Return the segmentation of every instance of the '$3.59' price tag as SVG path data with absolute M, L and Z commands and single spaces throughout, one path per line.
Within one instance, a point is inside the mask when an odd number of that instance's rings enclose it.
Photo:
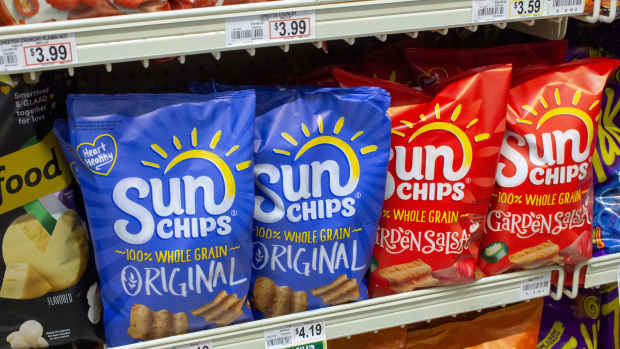
M 510 18 L 525 17 L 533 17 L 540 16 L 544 15 L 545 11 L 544 6 L 544 0 L 510 0 L 509 15 Z
M 324 321 L 314 321 L 305 323 L 285 326 L 271 330 L 265 331 L 265 347 L 268 349 L 287 349 L 291 348 L 300 349 L 327 349 L 325 330 L 325 325 Z

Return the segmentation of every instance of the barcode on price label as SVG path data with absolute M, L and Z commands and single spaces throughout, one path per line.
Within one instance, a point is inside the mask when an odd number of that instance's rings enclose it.
M 551 0 L 551 4 L 550 15 L 578 14 L 584 13 L 585 9 L 585 0 Z
M 481 22 L 499 20 L 506 19 L 507 0 L 473 0 L 472 7 L 472 22 Z
M 280 41 L 292 41 L 306 39 L 311 39 L 315 37 L 315 16 L 314 11 L 291 11 L 272 14 L 228 19 L 226 22 L 226 46 L 239 46 L 257 44 Z
M 546 296 L 550 293 L 551 277 L 551 272 L 548 272 L 543 275 L 538 276 L 526 279 L 521 282 L 521 287 L 520 294 L 521 300 L 536 298 Z
M 302 323 L 294 325 L 287 325 L 271 330 L 265 331 L 264 336 L 266 349 L 279 349 L 291 347 L 297 348 L 301 347 L 319 349 L 326 349 L 327 345 L 326 341 L 325 326 L 324 321 L 317 321 Z
M 77 58 L 75 34 L 61 34 L 59 35 L 52 35 L 24 38 L 4 40 L 0 40 L 0 71 L 6 71 L 36 69 L 43 66 L 52 65 L 60 65 L 73 64 L 78 62 Z

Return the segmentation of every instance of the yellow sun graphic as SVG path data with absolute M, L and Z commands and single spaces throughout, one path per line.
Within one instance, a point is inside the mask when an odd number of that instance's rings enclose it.
M 426 115 L 420 113 L 419 118 L 422 123 L 430 119 L 434 121 L 426 124 L 419 128 L 409 137 L 408 142 L 410 143 L 416 138 L 422 134 L 432 131 L 440 130 L 448 132 L 452 134 L 459 140 L 462 147 L 463 155 L 463 166 L 470 166 L 473 159 L 473 155 L 472 146 L 467 133 L 455 124 L 461 114 L 463 108 L 461 104 L 457 105 L 452 112 L 449 121 L 436 121 L 441 119 L 441 106 L 437 103 L 434 107 L 433 114 Z M 490 133 L 480 133 L 473 136 L 476 143 L 490 139 Z M 410 129 L 413 129 L 415 125 L 412 121 L 400 120 L 400 123 Z M 406 138 L 406 134 L 398 129 L 392 128 L 392 134 L 401 137 Z M 479 119 L 475 117 L 466 125 L 465 129 L 469 129 L 478 123 Z
M 538 110 L 536 106 L 524 105 L 521 108 L 526 112 L 521 118 L 517 117 L 516 122 L 521 124 L 530 125 L 534 125 L 535 120 L 531 120 L 537 118 L 536 129 L 538 129 L 548 120 L 556 116 L 569 116 L 577 118 L 583 122 L 587 131 L 587 144 L 590 145 L 594 137 L 594 124 L 592 118 L 587 112 L 580 108 L 580 104 L 582 93 L 580 89 L 576 89 L 572 97 L 564 99 L 564 103 L 559 89 L 555 88 L 553 92 L 553 97 L 552 102 L 556 105 L 550 104 L 542 95 L 537 99 L 543 110 L 540 118 L 541 111 Z M 598 99 L 588 106 L 586 110 L 591 111 L 600 103 Z M 600 116 L 600 112 L 596 119 L 597 121 Z M 528 116 L 534 116 L 529 119 Z M 513 111 L 517 115 L 519 114 Z
M 220 129 L 214 134 L 209 143 L 209 150 L 198 148 L 198 137 L 197 130 L 195 127 L 191 132 L 190 136 L 192 149 L 183 151 L 183 146 L 179 138 L 175 134 L 172 138 L 172 143 L 178 154 L 174 156 L 169 160 L 170 156 L 159 144 L 151 144 L 150 149 L 162 159 L 169 162 L 164 166 L 152 161 L 141 160 L 141 165 L 157 169 L 163 168 L 164 175 L 177 165 L 186 160 L 193 159 L 202 159 L 211 162 L 218 170 L 223 177 L 225 189 L 225 197 L 228 199 L 235 197 L 235 181 L 231 170 L 227 163 L 218 155 L 211 151 L 217 147 L 223 133 Z M 243 171 L 249 168 L 251 164 L 251 160 L 236 163 L 235 167 L 237 171 Z M 239 149 L 239 145 L 234 145 L 225 153 L 225 157 L 229 156 Z
M 299 148 L 294 156 L 294 160 L 298 159 L 309 150 L 316 146 L 326 144 L 331 145 L 342 151 L 346 158 L 349 164 L 350 174 L 350 178 L 357 180 L 360 175 L 360 165 L 355 151 L 348 142 L 353 142 L 363 135 L 364 131 L 359 130 L 347 141 L 339 136 L 345 122 L 345 117 L 340 117 L 337 121 L 333 129 L 332 135 L 324 135 L 325 131 L 325 127 L 323 117 L 319 115 L 316 120 L 320 135 L 313 137 L 312 136 L 308 127 L 305 123 L 301 122 L 301 129 L 304 136 L 308 139 L 303 145 L 299 146 L 300 142 L 287 132 L 281 132 L 281 137 L 292 145 Z M 359 148 L 359 154 L 364 155 L 374 152 L 378 149 L 378 145 L 369 145 Z M 287 156 L 292 156 L 291 151 L 275 148 L 274 147 L 273 152 L 280 155 Z

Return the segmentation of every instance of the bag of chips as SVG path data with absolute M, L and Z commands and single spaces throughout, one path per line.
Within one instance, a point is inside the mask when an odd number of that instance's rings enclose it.
M 506 98 L 512 69 L 508 65 L 484 68 L 453 82 L 432 98 L 421 92 L 396 83 L 378 80 L 373 81 L 335 70 L 335 74 L 343 85 L 376 84 L 386 89 L 392 94 L 394 102 L 388 112 L 392 121 L 390 159 L 382 217 L 373 255 L 369 288 L 372 297 L 432 286 L 473 282 L 479 240 L 483 233 L 483 223 L 493 187 L 495 168 L 505 125 Z
M 103 330 L 100 325 L 101 311 L 96 274 L 86 231 L 82 222 L 71 185 L 71 174 L 52 129 L 53 120 L 62 109 L 56 100 L 62 100 L 62 92 L 54 82 L 51 75 L 42 74 L 39 82 L 6 75 L 0 77 L 0 203 L 0 240 L 2 244 L 0 261 L 0 349 L 41 348 L 60 345 L 79 340 L 100 341 Z
M 548 41 L 544 42 L 509 45 L 488 48 L 462 49 L 443 49 L 409 48 L 404 51 L 411 67 L 415 84 L 420 86 L 426 91 L 434 92 L 442 86 L 445 81 L 459 73 L 477 67 L 495 64 L 512 64 L 514 69 L 540 64 L 552 65 L 562 63 L 567 49 L 567 41 Z
M 113 16 L 141 12 L 150 12 L 171 10 L 168 0 L 20 0 L 16 1 L 8 0 L 0 0 L 0 25 L 7 25 L 26 24 L 77 19 Z M 66 55 L 59 51 L 60 58 Z
M 571 266 L 589 259 L 592 253 L 592 224 L 593 182 L 592 159 L 597 132 L 598 116 L 601 110 L 601 96 L 607 77 L 620 62 L 615 60 L 593 58 L 550 67 L 540 67 L 522 70 L 514 75 L 508 103 L 507 126 L 496 175 L 496 185 L 491 207 L 486 220 L 487 232 L 483 240 L 479 265 L 484 275 L 493 275 L 511 270 L 530 269 L 556 264 Z
M 352 89 L 330 88 L 296 88 L 256 87 L 257 101 L 257 115 L 254 138 L 256 191 L 254 217 L 254 246 L 252 298 L 253 310 L 257 318 L 277 316 L 368 298 L 365 277 L 370 261 L 379 219 L 388 161 L 390 122 L 385 113 L 391 99 L 385 91 L 378 88 L 364 87 Z M 230 87 L 215 85 L 220 89 Z
M 598 136 L 592 161 L 594 172 L 594 208 L 593 227 L 594 255 L 620 252 L 620 155 L 620 120 L 617 116 L 620 109 L 620 82 L 615 78 L 609 81 L 602 96 L 601 116 L 598 126 Z
M 253 90 L 208 95 L 188 94 L 70 95 L 67 100 L 69 122 L 56 122 L 55 132 L 68 148 L 65 152 L 83 192 L 101 284 L 107 345 L 116 346 L 251 320 L 252 315 L 247 305 L 252 256 L 251 227 L 254 195 L 252 145 L 255 99 Z

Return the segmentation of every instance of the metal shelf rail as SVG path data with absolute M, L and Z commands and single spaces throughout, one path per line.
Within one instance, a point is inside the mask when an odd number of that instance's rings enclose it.
M 78 62 L 70 65 L 37 67 L 37 70 L 44 70 L 106 64 L 109 69 L 112 63 L 142 60 L 148 67 L 148 59 L 175 56 L 181 56 L 202 53 L 213 53 L 217 58 L 221 51 L 247 49 L 252 55 L 257 47 L 280 45 L 286 50 L 291 43 L 314 42 L 343 39 L 352 44 L 356 37 L 376 37 L 380 40 L 385 40 L 387 34 L 409 33 L 414 36 L 417 31 L 436 30 L 444 34 L 448 28 L 465 27 L 473 31 L 481 24 L 492 24 L 505 29 L 507 22 L 472 23 L 472 0 L 370 0 L 366 1 L 310 0 L 287 0 L 270 2 L 130 15 L 4 27 L 0 27 L 0 40 L 69 33 L 75 33 Z M 285 41 L 230 47 L 226 46 L 225 29 L 226 20 L 232 18 L 290 11 L 301 11 L 314 10 L 316 18 L 316 38 L 294 41 Z M 567 16 L 554 16 L 535 19 L 514 20 L 517 29 L 549 39 L 559 39 L 565 35 Z M 33 70 L 23 69 L 11 73 L 29 72 Z

